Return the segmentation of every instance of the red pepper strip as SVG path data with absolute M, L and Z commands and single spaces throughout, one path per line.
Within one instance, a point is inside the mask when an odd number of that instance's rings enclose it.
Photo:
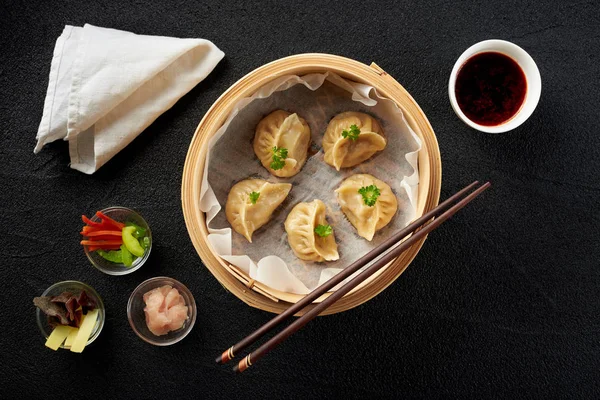
M 119 230 L 120 232 L 121 228 L 118 228 L 112 224 L 106 221 L 103 221 L 100 225 L 96 226 L 88 227 L 89 228 L 88 231 L 108 230 L 112 231 Z
M 115 230 L 115 226 L 106 224 L 99 227 L 96 227 L 84 226 L 80 234 L 87 236 L 96 232 L 108 231 L 113 232 L 119 232 L 120 234 L 120 231 Z
M 107 216 L 100 211 L 97 211 L 96 213 L 96 217 L 97 216 L 103 220 L 105 222 L 107 222 L 113 225 L 119 229 L 124 229 L 122 228 L 126 225 L 125 224 L 118 222 Z
M 119 250 L 120 248 L 120 246 L 114 245 L 105 245 L 99 246 L 95 245 L 93 246 L 87 246 L 89 252 L 90 251 L 95 251 L 100 249 L 105 250 Z
M 100 244 L 96 246 L 95 247 L 98 247 L 102 249 L 117 250 L 118 250 L 121 248 L 122 244 L 118 245 L 119 244 Z M 94 247 L 95 246 L 92 246 L 90 247 Z
M 121 243 L 122 243 L 122 238 L 120 237 L 108 235 L 101 235 L 99 236 L 87 237 L 83 239 L 85 240 L 89 240 L 94 242 L 113 241 L 117 241 Z
M 102 223 L 101 222 L 97 222 L 93 221 L 84 215 L 82 215 L 82 221 L 86 224 L 92 227 L 97 226 L 101 226 Z
M 95 222 L 84 216 L 83 215 L 82 218 L 87 225 L 83 227 L 83 232 L 98 230 L 120 230 L 123 228 L 117 227 L 114 223 L 117 221 L 110 220 L 114 222 L 106 221 Z
M 94 237 L 99 236 L 115 236 L 115 238 L 110 238 L 112 239 L 116 239 L 116 237 L 121 237 L 122 235 L 122 231 L 110 230 L 100 230 L 96 231 L 92 231 L 87 233 L 86 236 L 88 236 L 93 239 Z
M 118 240 L 104 240 L 100 241 L 90 240 L 83 240 L 79 243 L 83 245 L 94 246 L 98 246 L 111 245 L 115 246 L 117 245 L 121 246 L 122 242 L 121 240 L 117 241 Z

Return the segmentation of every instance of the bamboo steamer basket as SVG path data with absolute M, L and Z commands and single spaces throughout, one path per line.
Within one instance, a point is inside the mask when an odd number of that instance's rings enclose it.
M 209 140 L 222 125 L 239 99 L 250 96 L 265 84 L 284 75 L 301 75 L 331 71 L 347 79 L 375 87 L 381 95 L 395 102 L 403 112 L 407 123 L 422 140 L 422 147 L 418 156 L 420 182 L 418 189 L 417 217 L 438 205 L 441 185 L 441 160 L 436 136 L 426 116 L 412 97 L 399 83 L 373 62 L 370 66 L 354 60 L 334 55 L 313 53 L 291 56 L 268 63 L 243 77 L 218 98 L 199 123 L 189 147 L 183 171 L 182 188 L 182 204 L 184 216 L 191 240 L 203 263 L 224 287 L 248 305 L 270 312 L 281 313 L 291 304 L 300 300 L 302 295 L 281 292 L 253 280 L 242 271 L 223 260 L 212 249 L 207 239 L 208 233 L 204 213 L 200 211 L 200 190 Z M 364 303 L 385 289 L 404 271 L 419 251 L 425 239 L 421 239 L 401 255 L 326 310 L 323 315 L 344 311 Z M 316 303 L 326 298 L 330 294 L 324 294 Z M 301 311 L 300 315 L 309 310 L 310 306 Z M 249 147 L 249 155 L 253 157 L 253 151 Z

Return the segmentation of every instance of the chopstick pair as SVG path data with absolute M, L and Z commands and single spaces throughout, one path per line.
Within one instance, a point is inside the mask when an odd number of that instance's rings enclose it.
M 300 311 L 322 295 L 380 256 L 378 260 L 342 286 L 323 301 L 315 306 L 265 343 L 242 359 L 232 370 L 242 372 L 255 363 L 267 353 L 294 333 L 299 330 L 323 311 L 388 263 L 401 254 L 416 242 L 424 237 L 461 209 L 490 186 L 490 182 L 485 183 L 464 198 L 462 197 L 480 184 L 477 180 L 440 204 L 436 207 L 393 235 L 383 243 L 318 287 L 299 301 L 230 348 L 217 357 L 216 363 L 227 363 L 236 355 L 282 322 Z M 412 233 L 412 235 L 398 245 L 400 241 Z

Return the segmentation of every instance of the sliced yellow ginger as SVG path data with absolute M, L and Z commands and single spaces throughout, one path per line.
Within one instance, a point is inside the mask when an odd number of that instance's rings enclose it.
M 74 328 L 69 326 L 63 325 L 57 325 L 48 338 L 44 345 L 56 351 L 61 345 L 69 335 Z
M 71 347 L 75 339 L 78 334 L 79 330 L 78 328 L 72 328 L 64 343 L 64 346 L 67 347 Z
M 72 344 L 70 349 L 72 352 L 81 353 L 85 347 L 94 328 L 97 320 L 98 314 L 98 310 L 97 309 L 90 311 L 86 314 L 75 338 Z

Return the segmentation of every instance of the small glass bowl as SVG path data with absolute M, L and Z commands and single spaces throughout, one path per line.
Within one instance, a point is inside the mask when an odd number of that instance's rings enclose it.
M 77 281 L 63 281 L 54 284 L 44 291 L 41 296 L 57 296 L 64 292 L 79 292 L 85 290 L 88 296 L 96 302 L 97 308 L 99 311 L 97 320 L 94 328 L 86 345 L 90 345 L 100 334 L 103 328 L 105 321 L 105 310 L 103 302 L 101 298 L 95 290 L 87 284 Z M 36 307 L 36 311 L 37 323 L 43 336 L 47 339 L 54 329 L 48 322 L 48 317 L 40 309 Z M 65 349 L 70 349 L 70 346 L 66 346 L 63 344 L 59 347 Z
M 197 313 L 196 304 L 193 295 L 185 285 L 174 279 L 167 277 L 155 277 L 145 281 L 135 288 L 130 297 L 127 306 L 127 314 L 129 322 L 134 332 L 143 340 L 151 344 L 159 346 L 166 346 L 171 345 L 180 341 L 189 334 L 195 323 Z M 165 335 L 159 336 L 154 335 L 147 327 L 144 309 L 146 305 L 143 299 L 144 294 L 149 291 L 165 285 L 169 285 L 178 290 L 183 297 L 188 308 L 188 317 L 181 328 L 175 331 L 172 331 Z
M 89 251 L 88 246 L 84 246 L 84 250 L 86 255 L 94 267 L 107 274 L 115 276 L 124 275 L 131 273 L 142 267 L 150 255 L 152 247 L 152 237 L 150 228 L 144 219 L 136 212 L 128 208 L 115 206 L 101 210 L 102 213 L 111 218 L 121 223 L 131 222 L 145 229 L 150 243 L 143 256 L 136 259 L 130 268 L 122 264 L 110 262 L 102 257 L 94 251 Z M 95 222 L 101 222 L 100 218 L 95 215 L 90 219 Z

